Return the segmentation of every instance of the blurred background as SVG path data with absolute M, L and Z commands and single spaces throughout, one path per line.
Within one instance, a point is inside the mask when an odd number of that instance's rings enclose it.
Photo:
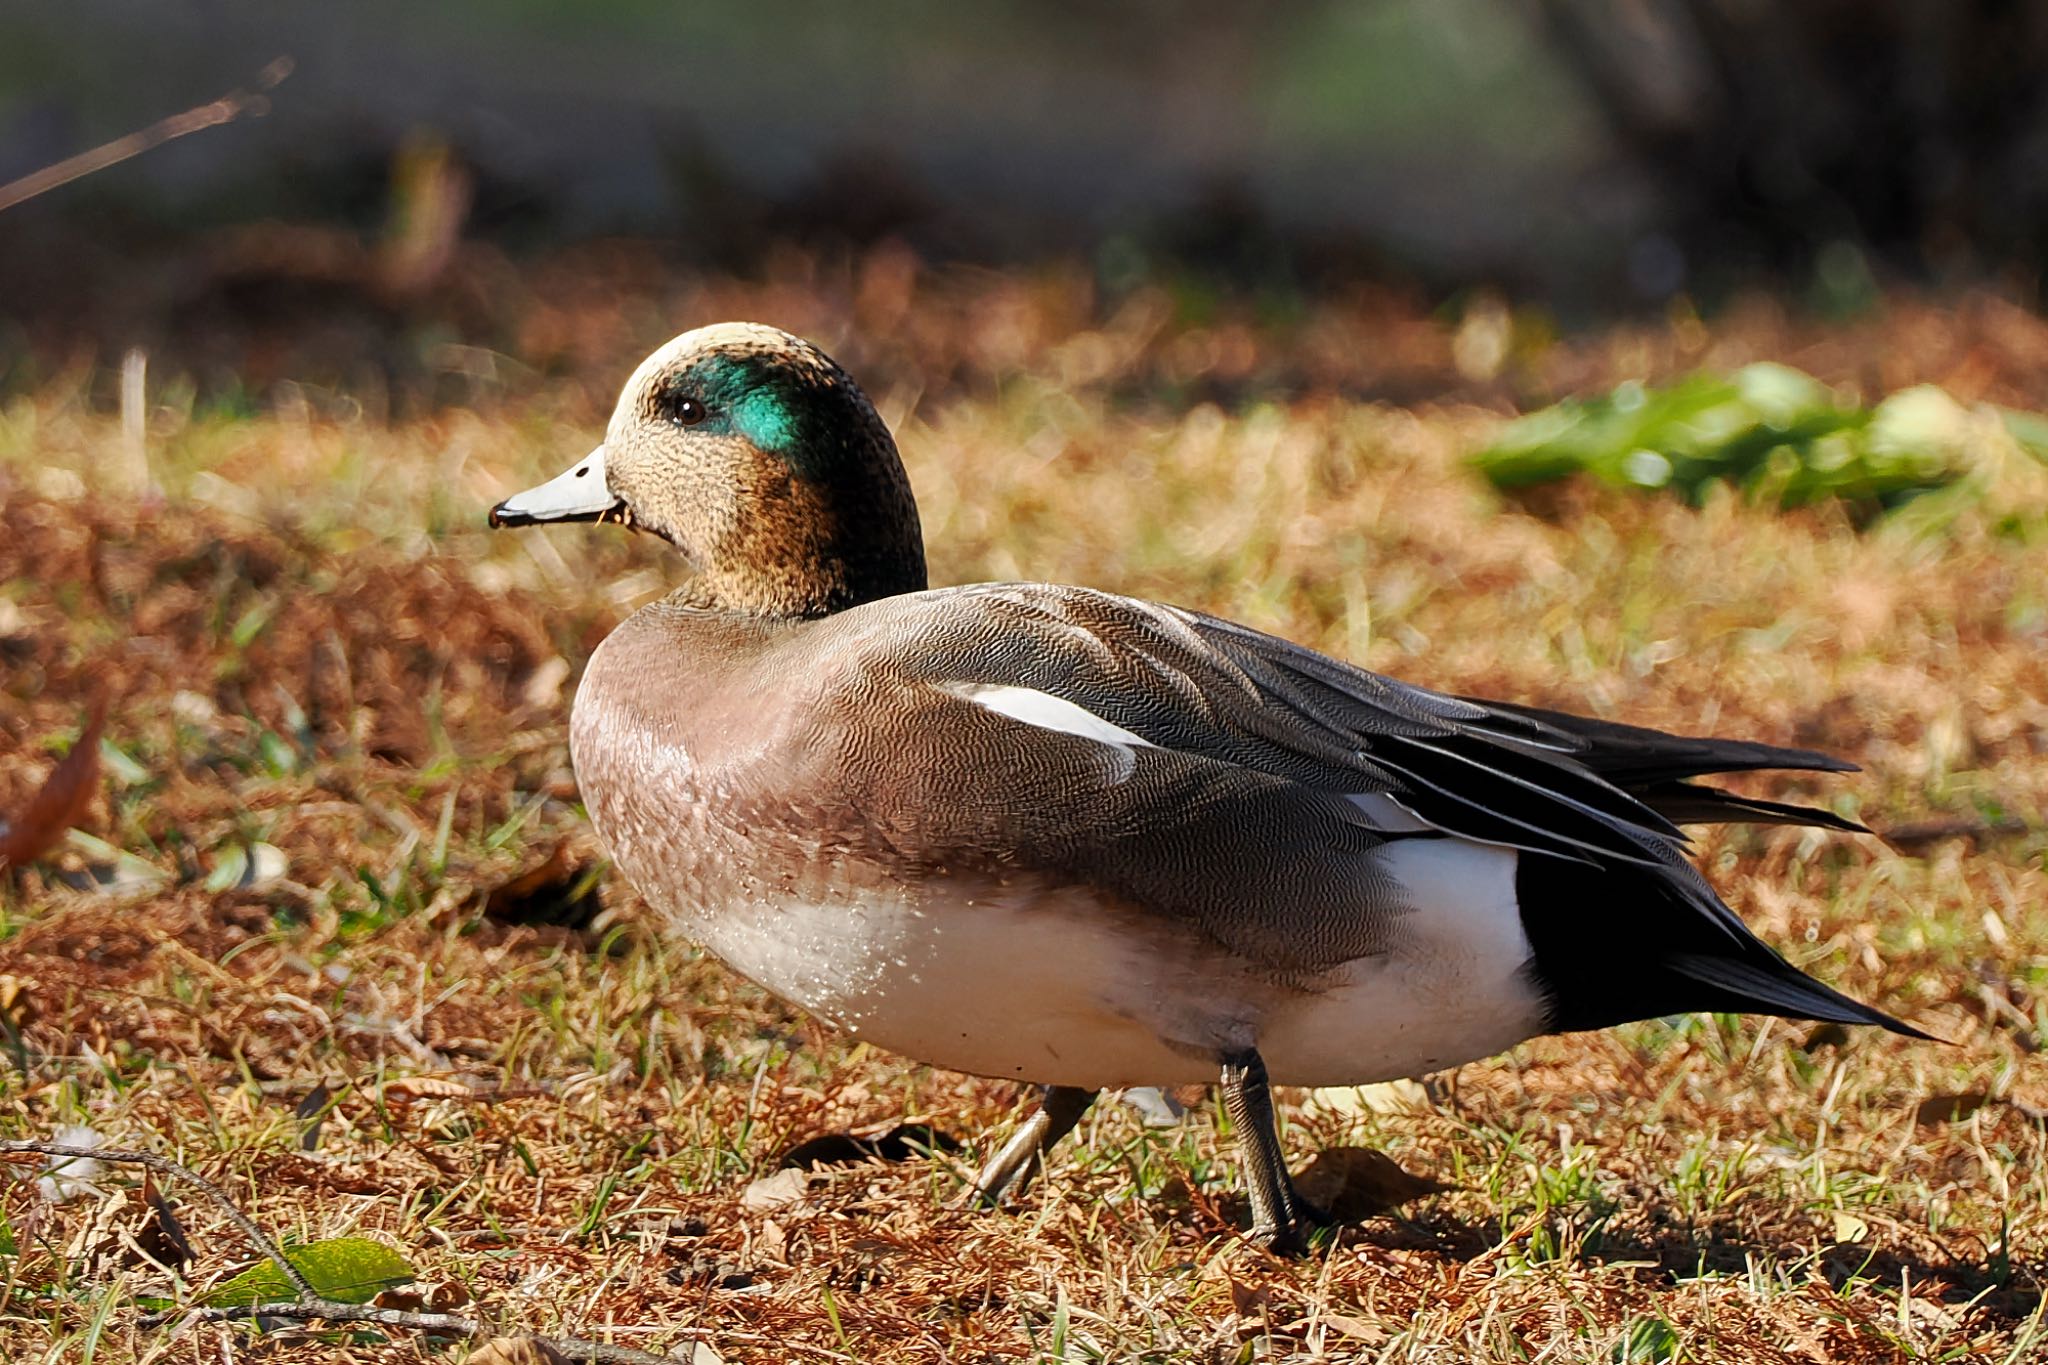
M 1998 0 L 1753 3 L 1748 0 L 1283 0 L 1279 3 L 797 3 L 771 11 L 626 0 L 576 6 L 511 0 L 251 6 L 203 0 L 14 0 L 0 12 L 0 184 L 290 69 L 255 110 L 0 213 L 0 390 L 34 386 L 56 367 L 145 347 L 209 394 L 230 396 L 283 378 L 426 405 L 467 397 L 494 355 L 570 376 L 707 317 L 675 291 L 706 274 L 815 287 L 821 270 L 857 292 L 864 273 L 1056 265 L 1079 317 L 1106 316 L 1138 289 L 1165 287 L 1174 317 L 1208 323 L 1219 309 L 1272 325 L 1339 305 L 1385 317 L 1482 318 L 1463 365 L 1394 365 L 1382 354 L 1264 380 L 1395 398 L 1503 374 L 1538 398 L 1585 375 L 1530 366 L 1555 332 L 1756 304 L 1834 322 L 1866 315 L 1897 290 L 1977 291 L 2032 307 L 2048 222 L 2048 9 Z M 1196 376 L 1224 389 L 1262 378 L 1225 357 Z

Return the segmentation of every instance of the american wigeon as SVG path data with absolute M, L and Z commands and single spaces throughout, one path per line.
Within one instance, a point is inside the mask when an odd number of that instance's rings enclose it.
M 976 1190 L 993 1203 L 1017 1185 L 1101 1089 L 1220 1081 L 1244 1153 L 1255 1237 L 1278 1250 L 1300 1249 L 1310 1218 L 1283 1165 L 1268 1081 L 1318 1087 L 1412 1076 L 1490 1056 L 1532 1036 L 1690 1011 L 1746 1011 L 1917 1031 L 1808 977 L 1751 934 L 1690 863 L 1676 822 L 1757 821 L 1859 828 L 1833 814 L 1728 794 L 1690 781 L 1704 774 L 1771 768 L 1849 770 L 1816 752 L 1689 737 L 1423 690 L 1202 613 L 1078 587 L 1023 582 L 928 589 L 917 509 L 890 434 L 855 382 L 812 344 L 767 326 L 729 323 L 683 334 L 649 357 L 626 384 L 602 444 L 560 476 L 497 506 L 493 525 L 613 519 L 667 539 L 694 570 L 685 587 L 634 614 L 595 651 L 573 704 L 572 759 L 593 823 L 624 874 L 669 925 L 767 989 L 883 1047 L 940 1067 L 1044 1085 L 1043 1105 L 984 1169 Z

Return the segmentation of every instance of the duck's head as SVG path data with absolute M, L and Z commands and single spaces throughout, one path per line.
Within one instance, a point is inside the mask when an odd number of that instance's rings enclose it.
M 489 515 L 493 527 L 567 521 L 615 521 L 652 532 L 679 548 L 698 575 L 689 596 L 704 605 L 767 615 L 812 616 L 926 587 L 922 540 L 915 504 L 893 440 L 871 404 L 852 379 L 818 348 L 784 331 L 756 324 L 726 323 L 686 332 L 647 357 L 625 384 L 602 443 L 560 476 L 499 503 Z

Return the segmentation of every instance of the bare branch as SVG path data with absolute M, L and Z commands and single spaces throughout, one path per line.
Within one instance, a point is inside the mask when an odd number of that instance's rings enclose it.
M 215 100 L 173 116 L 0 186 L 0 212 L 56 188 L 190 133 L 231 122 L 245 114 L 265 114 L 270 104 L 264 92 L 273 88 L 291 73 L 292 59 L 282 56 L 268 64 L 258 76 L 255 91 L 235 90 Z
M 488 1335 L 496 1330 L 485 1323 L 454 1315 L 413 1311 L 315 1298 L 304 1300 L 257 1304 L 225 1305 L 160 1311 L 140 1316 L 138 1326 L 152 1329 L 176 1321 L 192 1324 L 231 1321 L 246 1321 L 260 1318 L 300 1322 L 360 1322 L 468 1337 Z M 655 1360 L 670 1365 L 668 1359 L 636 1352 L 641 1361 Z
M 202 1308 L 183 1313 L 175 1311 L 148 1315 L 139 1320 L 142 1327 L 159 1326 L 174 1319 L 194 1323 L 263 1319 L 295 1321 L 358 1322 L 473 1338 L 495 1335 L 499 1329 L 470 1319 L 448 1314 L 418 1312 L 317 1299 L 309 1301 Z M 632 1348 L 571 1338 L 536 1336 L 537 1340 L 567 1358 L 602 1365 L 676 1365 L 677 1357 L 652 1353 Z
M 137 1323 L 147 1329 L 175 1321 L 192 1324 L 258 1319 L 297 1321 L 360 1322 L 476 1338 L 500 1334 L 504 1329 L 455 1315 L 420 1312 L 317 1300 L 176 1310 L 145 1315 Z M 676 1365 L 681 1357 L 657 1354 L 619 1345 L 525 1333 L 572 1360 L 593 1362 L 597 1365 Z M 811 1358 L 845 1365 L 858 1359 L 847 1354 L 762 1333 L 678 1326 L 668 1329 L 690 1339 L 772 1345 L 787 1355 Z
M 277 1244 L 217 1186 L 179 1163 L 149 1152 L 75 1146 L 38 1141 L 0 1139 L 0 1153 L 28 1153 L 142 1166 L 167 1176 L 189 1182 L 207 1194 L 246 1235 L 254 1246 L 279 1269 L 303 1301 L 316 1301 L 320 1296 L 298 1267 L 289 1261 Z

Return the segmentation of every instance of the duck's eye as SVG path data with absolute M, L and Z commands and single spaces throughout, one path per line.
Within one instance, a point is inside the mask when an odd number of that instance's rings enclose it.
M 703 421 L 708 415 L 707 409 L 698 400 L 686 397 L 675 400 L 672 412 L 673 420 L 684 426 L 693 426 Z

